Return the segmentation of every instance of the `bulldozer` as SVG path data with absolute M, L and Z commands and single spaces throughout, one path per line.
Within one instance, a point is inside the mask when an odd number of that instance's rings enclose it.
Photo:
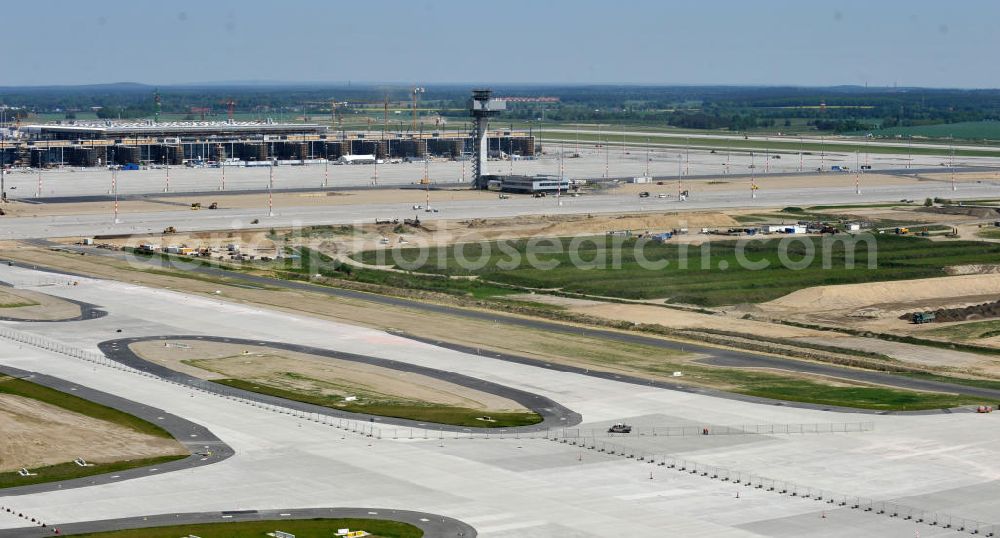
M 168 226 L 163 230 L 163 234 L 173 234 L 177 233 L 176 227 L 172 226 Z
M 608 433 L 631 433 L 632 429 L 630 425 L 623 423 L 618 423 L 613 425 L 608 429 Z

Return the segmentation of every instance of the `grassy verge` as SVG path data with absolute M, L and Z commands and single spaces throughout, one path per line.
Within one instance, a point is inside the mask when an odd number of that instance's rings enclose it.
M 37 305 L 38 303 L 34 302 L 26 301 L 24 302 L 0 303 L 0 308 L 17 308 Z
M 978 237 L 986 239 L 1000 239 L 1000 227 L 991 227 L 978 230 L 975 235 Z
M 167 431 L 156 425 L 129 414 L 73 395 L 23 380 L 0 375 L 0 394 L 9 394 L 41 401 L 80 414 L 128 428 L 144 434 L 169 439 L 173 438 Z
M 771 379 L 756 373 L 739 381 L 741 387 L 734 392 L 760 397 L 822 405 L 841 406 L 865 409 L 892 411 L 902 410 L 906 411 L 949 408 L 963 405 L 981 403 L 982 400 L 967 396 L 909 391 L 878 387 L 852 386 L 843 387 L 826 385 L 814 382 L 798 380 L 791 382 L 786 379 Z M 734 377 L 745 377 L 735 372 Z
M 534 412 L 511 413 L 499 413 L 456 407 L 408 404 L 375 403 L 369 404 L 356 404 L 345 402 L 340 397 L 327 397 L 282 389 L 262 384 L 236 379 L 218 379 L 213 382 L 248 391 L 331 408 L 351 412 L 441 424 L 472 427 L 501 428 L 531 425 L 541 422 L 542 418 Z M 487 414 L 493 421 L 478 420 Z
M 330 538 L 339 528 L 348 528 L 352 530 L 363 530 L 378 538 L 420 538 L 425 534 L 419 528 L 405 523 L 391 521 L 362 519 L 312 519 L 308 520 L 282 520 L 181 525 L 71 535 L 71 536 L 93 538 L 174 538 L 193 535 L 205 538 L 258 538 L 263 537 L 277 530 L 293 534 L 298 538 Z
M 904 343 L 936 348 L 953 350 L 995 356 L 1000 356 L 1000 348 L 996 348 L 971 344 L 944 341 L 905 335 L 886 333 L 880 333 L 843 327 L 834 327 L 787 320 L 775 320 L 775 322 L 797 327 L 836 332 L 869 338 L 876 338 L 887 341 Z
M 150 458 L 146 458 L 108 463 L 93 463 L 93 467 L 81 467 L 72 462 L 64 463 L 41 467 L 31 468 L 31 472 L 38 476 L 21 477 L 16 471 L 0 473 L 0 489 L 74 479 L 112 472 L 118 472 L 130 469 L 161 464 L 185 458 L 187 455 L 173 455 Z
M 927 332 L 933 335 L 951 339 L 964 340 L 975 340 L 1000 336 L 1000 320 L 987 320 L 960 324 L 937 328 Z

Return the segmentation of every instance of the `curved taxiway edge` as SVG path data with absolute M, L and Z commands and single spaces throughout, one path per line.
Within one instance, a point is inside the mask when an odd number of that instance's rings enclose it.
M 85 399 L 132 415 L 163 428 L 189 451 L 190 455 L 186 458 L 149 466 L 88 476 L 75 479 L 13 487 L 0 489 L 0 498 L 113 483 L 213 464 L 224 460 L 234 455 L 234 450 L 205 427 L 159 409 L 96 390 L 59 378 L 0 365 L 0 374 L 18 378 Z
M 387 359 L 280 342 L 200 335 L 161 335 L 110 340 L 99 343 L 98 347 L 108 358 L 135 369 L 155 375 L 171 382 L 196 386 L 200 389 L 326 416 L 371 422 L 378 424 L 448 431 L 471 432 L 499 431 L 526 432 L 575 426 L 583 421 L 581 415 L 546 397 L 518 389 L 453 372 L 425 367 Z M 350 412 L 239 389 L 204 380 L 143 359 L 130 349 L 129 344 L 153 340 L 195 340 L 267 347 L 362 363 L 374 366 L 423 375 L 512 400 L 543 417 L 542 422 L 533 425 L 508 428 L 481 428 L 458 426 Z
M 270 510 L 251 510 L 153 515 L 147 516 L 51 525 L 47 527 L 30 527 L 14 529 L 0 529 L 0 538 L 37 538 L 53 536 L 57 528 L 61 535 L 71 536 L 77 534 L 180 525 L 194 524 L 292 520 L 324 518 L 328 519 L 353 518 L 393 521 L 410 524 L 422 529 L 426 538 L 451 537 L 474 538 L 477 534 L 475 528 L 459 520 L 439 515 L 414 511 L 372 508 L 310 508 L 304 509 Z

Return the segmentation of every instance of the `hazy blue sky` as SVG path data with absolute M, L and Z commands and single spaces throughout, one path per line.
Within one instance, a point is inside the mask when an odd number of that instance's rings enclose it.
M 158 84 L 237 80 L 394 82 L 431 84 L 452 82 L 815 85 L 859 84 L 952 87 L 999 87 L 1000 2 L 987 0 L 741 1 L 706 0 L 681 2 L 647 0 L 507 1 L 366 0 L 334 1 L 117 1 L 61 2 L 37 0 L 2 3 L 4 56 L 0 60 L 0 85 L 79 84 L 130 81 Z

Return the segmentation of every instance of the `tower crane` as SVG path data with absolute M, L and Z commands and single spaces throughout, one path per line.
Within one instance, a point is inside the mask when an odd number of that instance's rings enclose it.
M 425 93 L 425 89 L 422 87 L 418 87 L 414 86 L 412 89 L 412 131 L 416 133 L 417 127 L 417 106 L 419 98 L 419 94 Z

